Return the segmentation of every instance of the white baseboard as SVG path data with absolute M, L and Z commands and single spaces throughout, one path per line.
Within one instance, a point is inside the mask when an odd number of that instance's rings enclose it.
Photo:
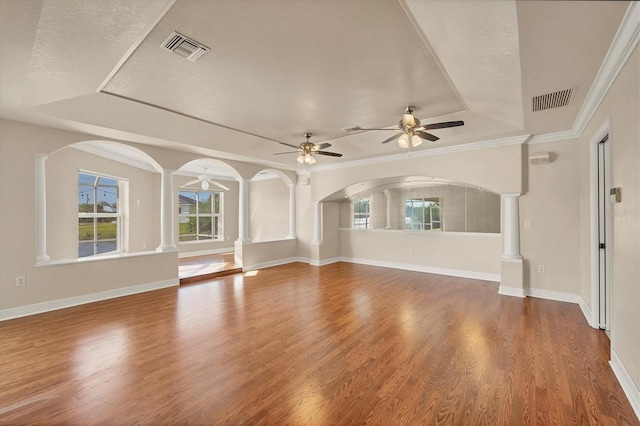
M 247 266 L 243 266 L 243 272 L 246 272 L 280 265 L 297 262 L 303 262 L 308 263 L 308 259 L 299 257 L 288 257 L 290 258 L 276 259 L 278 260 L 269 261 Z
M 451 269 L 435 267 L 420 265 L 400 263 L 383 261 L 357 258 L 340 257 L 335 260 L 359 264 L 405 270 L 452 276 L 482 280 L 497 282 L 501 279 L 499 274 L 484 273 L 472 271 Z
M 85 295 L 77 296 L 45 302 L 12 308 L 0 310 L 0 321 L 8 320 L 31 315 L 57 310 L 98 301 L 120 297 L 179 285 L 178 277 L 172 279 L 149 283 L 99 292 Z
M 574 303 L 578 304 L 581 298 L 578 294 L 548 290 L 531 288 L 525 288 L 525 294 L 532 297 L 564 302 Z
M 201 256 L 224 253 L 233 253 L 235 250 L 234 246 L 230 247 L 215 249 L 197 251 L 183 252 L 179 252 L 178 258 L 185 258 Z
M 640 391 L 637 385 L 635 384 L 628 371 L 624 366 L 614 349 L 612 347 L 611 352 L 611 359 L 609 363 L 613 371 L 639 420 L 640 420 Z
M 499 287 L 498 294 L 503 295 L 524 298 L 526 297 L 526 293 L 524 288 L 506 286 L 500 285 Z
M 345 258 L 337 257 L 333 257 L 335 258 L 329 258 L 320 260 L 308 259 L 308 263 L 313 266 L 322 266 L 326 265 L 343 261 L 347 261 L 343 259 Z
M 594 328 L 598 328 L 598 326 L 593 324 L 591 321 L 592 317 L 592 315 L 591 311 L 589 307 L 581 296 L 579 296 L 579 300 L 578 303 L 582 311 L 582 312 L 586 319 L 588 324 L 592 327 Z

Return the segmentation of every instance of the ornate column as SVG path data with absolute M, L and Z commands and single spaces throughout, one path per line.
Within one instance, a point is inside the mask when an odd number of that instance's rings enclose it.
M 313 202 L 315 215 L 314 216 L 314 237 L 313 244 L 322 244 L 322 203 L 318 202 Z
M 504 216 L 503 225 L 503 233 L 504 241 L 503 254 L 502 259 L 522 259 L 520 252 L 519 229 L 519 200 L 520 194 L 502 194 L 502 198 L 504 207 L 503 212 Z
M 519 228 L 519 193 L 501 194 L 502 207 L 503 253 L 501 263 L 501 274 L 499 294 L 520 297 L 525 297 L 523 260 L 520 251 Z
M 386 218 L 387 220 L 385 229 L 391 229 L 391 198 L 390 191 L 388 190 L 384 190 L 383 192 L 386 197 L 386 213 L 387 217 Z
M 293 239 L 297 238 L 296 233 L 296 187 L 293 183 L 288 185 L 289 189 L 289 233 L 287 237 Z
M 239 227 L 238 238 L 237 242 L 244 243 L 250 242 L 249 233 L 249 205 L 248 188 L 249 180 L 245 179 L 239 179 Z
M 163 169 L 161 173 L 161 243 L 157 250 L 158 251 L 169 251 L 178 250 L 174 242 L 174 214 L 173 191 L 173 174 L 174 170 L 170 169 Z
M 35 186 L 36 190 L 35 211 L 36 218 L 35 229 L 36 239 L 35 243 L 36 259 L 36 263 L 45 263 L 51 260 L 47 254 L 46 231 L 46 178 L 45 161 L 49 155 L 38 153 L 36 156 L 36 177 Z

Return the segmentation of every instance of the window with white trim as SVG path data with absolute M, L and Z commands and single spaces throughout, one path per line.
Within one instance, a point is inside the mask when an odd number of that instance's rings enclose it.
M 440 206 L 439 198 L 407 198 L 405 201 L 405 229 L 410 230 L 441 231 Z
M 184 189 L 179 191 L 178 203 L 179 217 L 179 242 L 200 241 L 219 241 L 223 240 L 222 218 L 222 208 L 223 196 L 222 192 L 212 191 L 188 190 Z
M 78 258 L 122 251 L 123 219 L 122 205 L 120 198 L 125 180 L 80 171 L 78 175 Z
M 364 198 L 356 201 L 353 205 L 353 228 L 358 229 L 370 229 L 370 198 Z

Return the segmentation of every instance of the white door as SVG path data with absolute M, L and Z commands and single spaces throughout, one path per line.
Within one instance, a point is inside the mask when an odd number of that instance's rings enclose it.
M 598 236 L 599 248 L 598 252 L 599 284 L 599 328 L 606 330 L 610 330 L 610 311 L 609 306 L 610 292 L 609 250 L 608 244 L 609 238 L 609 225 L 610 221 L 608 216 L 611 212 L 609 197 L 609 191 L 610 185 L 609 178 L 610 174 L 608 158 L 609 151 L 608 134 L 598 145 L 597 153 L 598 159 L 598 167 L 597 171 L 598 175 Z

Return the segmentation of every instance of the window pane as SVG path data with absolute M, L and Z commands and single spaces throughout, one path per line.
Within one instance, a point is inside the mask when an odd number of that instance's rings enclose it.
M 209 191 L 198 192 L 198 214 L 212 214 L 212 193 Z
M 212 239 L 212 222 L 210 216 L 206 217 L 199 217 L 198 220 L 199 227 L 198 234 L 198 240 Z
M 196 202 L 197 196 L 195 192 L 191 191 L 180 191 L 178 199 L 179 210 L 180 214 L 196 214 Z
M 117 241 L 101 241 L 97 242 L 97 254 L 101 254 L 110 252 L 118 250 L 117 249 Z
M 179 241 L 193 241 L 197 239 L 196 232 L 197 219 L 194 217 L 180 217 L 179 232 Z
M 79 185 L 78 188 L 78 212 L 83 213 L 94 213 L 94 190 L 93 186 Z
M 78 258 L 80 258 L 94 255 L 94 242 L 92 241 L 85 242 L 87 241 L 83 242 L 79 242 L 78 249 Z
M 118 190 L 117 186 L 97 186 L 97 192 L 96 209 L 98 213 L 117 213 L 117 208 Z
M 94 236 L 94 218 L 79 218 L 78 241 L 84 241 L 93 240 Z
M 218 214 L 220 213 L 220 209 L 221 193 L 215 193 L 214 206 L 214 213 Z
M 117 218 L 97 218 L 97 240 L 116 240 L 118 235 L 117 224 Z

